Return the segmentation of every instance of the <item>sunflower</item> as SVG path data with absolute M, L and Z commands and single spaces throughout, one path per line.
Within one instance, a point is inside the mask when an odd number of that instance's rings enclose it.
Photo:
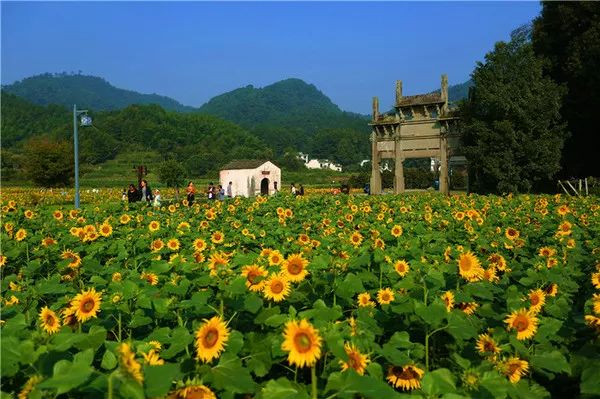
M 280 265 L 283 261 L 283 257 L 281 253 L 277 250 L 271 250 L 268 255 L 268 261 L 270 266 L 275 266 Z
M 34 214 L 31 210 L 25 210 L 24 213 L 25 218 L 29 219 L 33 218 Z
M 358 295 L 358 306 L 361 307 L 368 307 L 370 306 L 374 308 L 375 304 L 371 299 L 371 297 L 369 293 L 365 292 Z
M 477 341 L 476 346 L 480 354 L 486 354 L 497 355 L 501 350 L 496 341 L 487 333 L 483 334 L 480 334 Z
M 152 252 L 157 252 L 161 250 L 164 246 L 164 242 L 160 239 L 155 239 L 157 240 L 152 241 L 150 248 L 151 248 Z
M 552 283 L 544 289 L 544 293 L 549 296 L 551 297 L 555 297 L 557 295 L 558 291 L 558 286 L 556 283 Z
M 393 387 L 405 390 L 419 389 L 421 386 L 421 380 L 424 374 L 424 371 L 414 365 L 408 365 L 400 367 L 393 366 L 388 369 L 387 380 Z
M 546 295 L 543 290 L 539 289 L 535 289 L 537 290 L 531 290 L 528 295 L 528 298 L 531 304 L 530 309 L 531 313 L 537 313 L 541 311 L 542 307 L 545 303 L 545 299 Z
M 186 386 L 175 391 L 168 395 L 166 399 L 217 399 L 215 394 L 207 387 L 204 385 L 198 385 L 194 384 L 192 385 Z
M 517 357 L 512 357 L 498 364 L 498 368 L 500 372 L 504 375 L 508 377 L 511 383 L 517 383 L 520 379 L 529 369 L 529 365 L 527 361 L 522 360 Z
M 399 225 L 394 225 L 391 230 L 392 237 L 393 236 L 397 238 L 403 234 L 403 228 Z
M 379 249 L 384 250 L 385 248 L 385 243 L 382 239 L 378 238 L 377 237 L 374 241 L 373 246 L 374 249 Z
M 510 227 L 505 230 L 505 237 L 512 241 L 519 237 L 520 236 L 520 232 L 517 230 L 511 227 Z
M 47 238 L 42 239 L 42 244 L 45 248 L 46 247 L 53 245 L 57 243 L 54 239 L 50 237 L 45 237 Z
M 558 215 L 563 216 L 564 216 L 571 211 L 570 210 L 569 208 L 566 204 L 562 204 L 557 210 Z
M 599 315 L 600 315 L 600 294 L 593 294 L 592 300 L 593 308 L 594 312 Z
M 393 291 L 389 288 L 379 289 L 377 296 L 377 301 L 378 301 L 380 305 L 387 305 L 391 303 L 395 299 Z
M 105 222 L 106 223 L 101 224 L 99 228 L 100 235 L 101 235 L 104 237 L 108 237 L 112 234 L 113 230 L 112 226 L 109 224 Z
M 19 393 L 17 397 L 19 399 L 25 399 L 29 398 L 30 394 L 34 389 L 36 385 L 40 383 L 43 379 L 43 377 L 36 375 L 34 375 L 28 379 L 23 387 Z
M 406 276 L 409 272 L 410 268 L 409 264 L 404 260 L 399 260 L 395 262 L 394 267 L 395 271 L 402 277 Z
M 130 376 L 136 381 L 140 384 L 142 384 L 144 379 L 143 377 L 142 368 L 141 364 L 135 359 L 135 355 L 128 343 L 122 343 L 118 348 L 120 356 L 120 362 L 122 367 L 126 372 Z
M 593 285 L 596 289 L 600 289 L 600 272 L 595 272 L 597 273 L 593 273 L 591 277 L 591 281 Z
M 556 254 L 556 250 L 550 247 L 544 246 L 539 249 L 538 254 L 539 256 L 548 258 L 549 257 L 553 256 Z
M 193 248 L 195 252 L 202 252 L 206 249 L 207 245 L 205 240 L 201 238 L 197 238 L 193 243 Z
M 209 258 L 208 268 L 211 270 L 210 273 L 211 276 L 217 276 L 219 269 L 229 264 L 229 257 L 223 252 L 217 252 L 211 254 Z
M 470 251 L 465 253 L 461 253 L 458 260 L 459 272 L 462 277 L 468 281 L 472 282 L 481 280 L 484 272 L 477 257 Z
M 140 279 L 147 281 L 150 285 L 154 286 L 158 284 L 158 276 L 154 273 L 150 273 L 142 272 L 140 276 Z
M 474 313 L 479 306 L 480 305 L 475 302 L 461 302 L 456 305 L 458 309 L 459 309 L 465 313 L 465 314 L 470 315 L 474 314 Z
M 220 231 L 215 231 L 211 236 L 211 241 L 216 244 L 218 244 L 223 243 L 224 239 L 224 234 Z
M 312 367 L 321 356 L 321 346 L 322 340 L 317 329 L 315 329 L 307 320 L 303 319 L 298 322 L 294 320 L 286 322 L 284 333 L 284 340 L 281 347 L 283 350 L 289 352 L 288 359 L 289 364 L 299 367 Z
M 3 255 L 0 254 L 0 267 L 1 267 L 5 266 L 7 261 L 7 257 Z
M 21 228 L 15 234 L 15 240 L 20 241 L 21 241 L 26 238 L 27 234 L 26 230 Z
M 594 328 L 599 334 L 600 332 L 600 318 L 592 315 L 585 315 L 584 318 L 585 322 L 588 326 Z
M 143 355 L 145 363 L 151 366 L 160 365 L 164 365 L 164 360 L 159 358 L 159 354 L 154 350 L 156 349 L 149 349 L 151 350 L 147 353 L 143 353 Z
M 572 232 L 571 227 L 572 229 L 572 224 L 567 221 L 564 221 L 559 225 L 558 230 L 558 235 L 564 235 L 562 236 L 570 235 Z
M 298 240 L 299 244 L 304 245 L 306 245 L 310 243 L 310 237 L 306 234 L 300 234 L 298 238 Z
M 205 321 L 196 332 L 195 337 L 196 359 L 205 363 L 219 357 L 221 353 L 224 349 L 229 337 L 229 330 L 225 322 L 219 316 L 215 316 L 209 320 L 203 320 Z
M 537 329 L 538 319 L 531 312 L 526 309 L 521 309 L 514 312 L 507 317 L 504 322 L 508 324 L 508 329 L 517 329 L 517 339 L 522 340 L 531 338 L 535 333 Z
M 281 266 L 281 270 L 288 280 L 294 282 L 298 282 L 304 280 L 304 279 L 308 273 L 306 268 L 309 263 L 309 261 L 303 258 L 302 259 L 302 254 L 293 254 L 288 256 Z
M 82 291 L 79 295 L 78 293 L 71 302 L 71 308 L 74 312 L 74 314 L 79 322 L 84 322 L 93 317 L 97 317 L 97 314 L 100 310 L 101 299 L 101 295 L 96 292 L 94 288 L 92 288 L 87 291 Z
M 355 247 L 358 247 L 362 242 L 363 241 L 363 237 L 359 232 L 355 232 L 351 235 L 350 239 L 350 243 Z
M 455 302 L 455 298 L 454 294 L 450 291 L 445 291 L 441 298 L 445 304 L 447 311 L 450 312 L 454 307 Z
M 60 221 L 62 220 L 64 216 L 62 212 L 59 210 L 55 210 L 53 213 L 53 218 L 54 216 L 55 220 Z
M 365 370 L 367 365 L 370 361 L 367 355 L 363 354 L 356 348 L 354 344 L 345 343 L 344 348 L 346 353 L 348 357 L 347 361 L 340 360 L 340 364 L 343 372 L 349 369 L 353 369 L 360 375 L 364 375 Z
M 171 251 L 175 251 L 179 250 L 180 246 L 180 243 L 178 239 L 176 238 L 172 238 L 167 242 L 167 246 Z
M 254 264 L 242 267 L 242 276 L 246 277 L 246 286 L 250 291 L 254 292 L 258 292 L 262 291 L 265 283 L 264 278 L 268 273 L 263 267 Z
M 130 222 L 131 221 L 131 217 L 127 214 L 122 214 L 119 220 L 121 224 L 126 224 Z
M 70 260 L 70 262 L 67 266 L 74 269 L 80 266 L 81 262 L 81 258 L 80 258 L 79 254 L 75 253 L 70 250 L 66 250 L 61 254 L 61 258 Z
M 39 317 L 42 323 L 42 327 L 48 334 L 53 334 L 59 331 L 60 327 L 60 321 L 55 312 L 51 310 L 46 306 L 40 311 Z
M 264 282 L 263 293 L 266 298 L 274 301 L 279 302 L 285 299 L 289 294 L 291 290 L 290 285 L 288 280 L 285 275 L 279 274 L 273 274 Z

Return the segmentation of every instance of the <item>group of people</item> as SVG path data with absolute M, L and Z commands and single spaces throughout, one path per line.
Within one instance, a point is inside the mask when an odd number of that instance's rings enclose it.
M 206 193 L 209 200 L 223 200 L 227 197 L 228 198 L 233 198 L 233 193 L 232 182 L 229 182 L 226 191 L 220 183 L 217 188 L 212 182 L 210 182 L 207 189 Z
M 132 203 L 141 201 L 156 206 L 160 206 L 161 197 L 160 190 L 157 189 L 153 191 L 148 185 L 148 181 L 144 179 L 140 183 L 137 189 L 134 184 L 130 184 L 128 188 L 123 190 L 122 197 L 123 195 L 123 200 L 127 200 L 129 204 Z
M 291 194 L 295 196 L 299 195 L 303 196 L 304 194 L 304 188 L 302 184 L 299 185 L 299 188 L 296 188 L 295 183 L 292 183 L 291 186 Z

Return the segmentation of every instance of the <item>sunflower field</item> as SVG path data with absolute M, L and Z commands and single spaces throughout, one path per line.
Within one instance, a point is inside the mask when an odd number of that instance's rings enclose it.
M 600 203 L 596 197 L 533 196 L 443 196 L 433 193 L 379 196 L 314 194 L 294 198 L 286 195 L 198 203 L 191 207 L 176 203 L 157 208 L 106 200 L 88 201 L 80 211 L 53 201 L 27 201 L 26 189 L 2 192 L 1 257 L 1 398 L 254 398 L 258 399 L 351 398 L 591 398 L 600 396 Z

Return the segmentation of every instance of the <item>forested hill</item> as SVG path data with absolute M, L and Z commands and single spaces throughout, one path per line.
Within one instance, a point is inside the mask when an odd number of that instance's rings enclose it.
M 113 86 L 103 78 L 92 76 L 65 73 L 55 74 L 47 73 L 30 77 L 2 87 L 4 91 L 17 95 L 35 104 L 42 105 L 56 104 L 71 107 L 75 104 L 82 108 L 90 108 L 98 111 L 105 110 L 115 110 L 124 108 L 132 104 L 157 104 L 167 110 L 183 112 L 190 112 L 196 109 L 184 105 L 171 98 L 155 94 L 142 94 L 134 91 L 122 89 Z
M 252 127 L 265 124 L 295 127 L 299 127 L 311 133 L 316 129 L 324 127 L 349 127 L 350 125 L 365 127 L 366 116 L 343 111 L 313 85 L 298 79 L 292 78 L 277 82 L 263 88 L 256 88 L 251 85 L 228 92 L 213 98 L 199 109 L 200 112 L 215 115 L 234 122 L 246 127 Z

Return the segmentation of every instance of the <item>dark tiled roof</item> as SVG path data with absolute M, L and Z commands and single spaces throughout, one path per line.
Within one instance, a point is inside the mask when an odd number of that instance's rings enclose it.
M 259 167 L 269 161 L 265 160 L 234 160 L 223 166 L 220 170 L 225 170 L 246 169 L 254 169 Z
M 442 103 L 444 102 L 441 97 L 441 94 L 437 93 L 431 93 L 429 94 L 425 94 L 410 96 L 405 96 L 401 98 L 397 105 L 398 106 L 405 106 L 418 105 L 431 104 Z

